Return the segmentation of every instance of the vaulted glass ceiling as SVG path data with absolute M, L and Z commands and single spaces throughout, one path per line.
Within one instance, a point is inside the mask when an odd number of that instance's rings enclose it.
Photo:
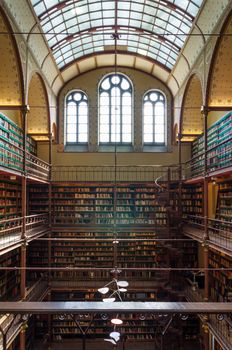
M 172 68 L 176 61 L 180 51 L 192 26 L 203 0 L 135 0 L 131 1 L 127 0 L 65 0 L 30 0 L 44 32 L 57 64 L 60 69 L 73 62 L 86 56 L 106 52 L 114 52 L 114 40 L 112 35 L 116 30 L 119 35 L 117 42 L 117 52 L 128 52 L 137 55 L 142 55 L 157 62 L 169 70 Z

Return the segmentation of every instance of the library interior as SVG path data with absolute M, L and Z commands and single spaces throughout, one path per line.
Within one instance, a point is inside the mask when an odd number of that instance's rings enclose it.
M 232 0 L 0 0 L 0 350 L 142 350 L 232 350 Z

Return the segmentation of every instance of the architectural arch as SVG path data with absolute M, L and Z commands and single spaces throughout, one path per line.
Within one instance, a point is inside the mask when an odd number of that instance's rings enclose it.
M 24 105 L 24 96 L 23 79 L 22 68 L 20 58 L 16 41 L 14 36 L 10 35 L 13 31 L 10 24 L 8 19 L 3 11 L 0 6 L 0 33 L 10 33 L 4 35 L 0 35 L 0 53 L 1 57 L 0 74 L 0 106 L 13 106 L 15 107 Z M 17 113 L 15 110 L 14 112 L 10 111 L 6 112 L 8 116 L 12 119 L 18 124 L 20 124 L 20 107 Z
M 48 97 L 45 85 L 43 80 L 38 73 L 34 73 L 30 81 L 28 91 L 28 102 L 30 110 L 28 114 L 28 119 L 27 130 L 28 134 L 34 135 L 35 140 L 47 139 L 48 136 L 44 135 L 50 133 L 50 118 Z
M 232 30 L 232 13 L 231 11 L 223 26 L 214 51 L 213 59 L 211 63 L 210 74 L 209 72 L 207 87 L 207 94 L 206 98 L 208 107 L 232 107 L 232 88 L 231 84 L 232 78 L 232 65 L 231 56 L 232 38 L 231 34 Z
M 195 74 L 190 77 L 190 78 L 186 86 L 183 98 L 181 109 L 180 124 L 179 129 L 182 135 L 182 141 L 192 141 L 195 137 L 203 132 L 203 119 L 201 113 L 201 107 L 203 103 L 203 95 L 201 82 L 198 76 Z

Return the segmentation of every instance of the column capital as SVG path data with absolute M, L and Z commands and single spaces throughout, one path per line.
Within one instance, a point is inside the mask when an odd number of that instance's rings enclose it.
M 201 114 L 205 116 L 207 116 L 207 115 L 209 111 L 208 106 L 204 105 L 202 105 L 201 108 Z
M 24 333 L 26 332 L 26 330 L 28 327 L 27 323 L 24 323 L 21 327 L 21 332 Z
M 30 111 L 30 107 L 27 103 L 27 105 L 23 105 L 22 108 L 22 112 L 23 110 L 24 114 L 26 114 Z

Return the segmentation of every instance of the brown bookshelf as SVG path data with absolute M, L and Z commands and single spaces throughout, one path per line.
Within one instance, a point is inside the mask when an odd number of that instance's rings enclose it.
M 115 204 L 114 187 L 110 184 L 95 184 L 61 183 L 52 185 L 53 213 L 53 224 L 67 224 L 71 225 L 80 224 L 107 225 L 111 225 L 115 223 L 121 225 L 155 225 L 156 227 L 165 226 L 167 223 L 167 215 L 166 208 L 158 205 L 158 192 L 156 187 L 152 184 L 140 184 L 134 183 L 119 184 L 116 191 L 117 195 L 116 204 Z M 117 207 L 114 213 L 114 204 Z

